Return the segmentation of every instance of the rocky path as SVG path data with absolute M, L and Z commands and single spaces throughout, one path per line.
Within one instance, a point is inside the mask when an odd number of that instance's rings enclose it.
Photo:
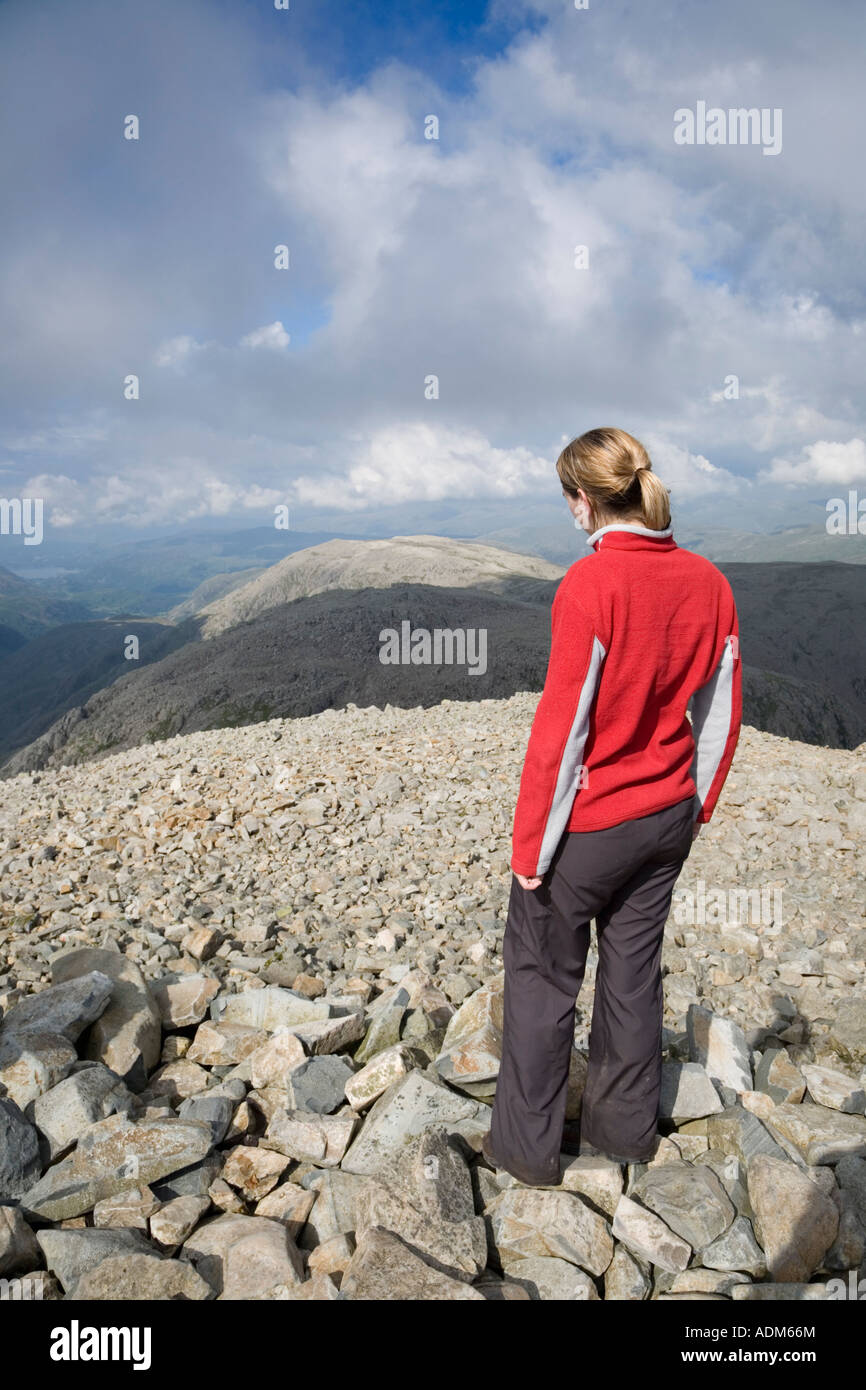
M 719 808 L 683 870 L 665 936 L 665 1065 L 658 1151 L 650 1164 L 625 1168 L 598 1155 L 564 1156 L 559 1188 L 526 1188 L 479 1157 L 498 1065 L 511 814 L 536 695 L 423 710 L 355 709 L 180 738 L 85 765 L 20 776 L 4 783 L 0 831 L 0 1276 L 64 1298 L 483 1299 L 813 1298 L 833 1296 L 852 1270 L 866 1277 L 866 1033 L 865 750 L 824 750 L 745 729 Z M 592 998 L 592 964 L 578 1004 L 568 1115 L 578 1119 Z

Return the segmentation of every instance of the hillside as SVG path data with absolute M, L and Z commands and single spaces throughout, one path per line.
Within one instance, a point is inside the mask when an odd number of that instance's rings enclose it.
M 37 738 L 66 710 L 84 705 L 92 695 L 112 685 L 116 680 L 188 644 L 196 635 L 194 627 L 171 624 L 153 619 L 122 616 L 90 622 L 65 624 L 52 628 L 10 652 L 0 666 L 0 763 L 17 748 Z M 140 645 L 138 661 L 127 660 L 124 655 L 126 638 L 136 636 Z
M 503 594 L 517 600 L 532 601 L 549 594 L 545 586 L 560 580 L 563 568 L 531 556 L 517 555 L 473 542 L 421 535 L 359 542 L 336 540 L 298 552 L 266 570 L 262 575 L 202 610 L 204 636 L 208 639 L 242 622 L 246 622 L 275 607 L 329 590 L 384 589 L 400 585 L 432 585 L 455 589 L 469 588 Z
M 272 565 L 286 555 L 329 539 L 333 532 L 280 530 L 271 525 L 234 530 L 206 529 L 94 547 L 93 552 L 73 548 L 68 559 L 73 568 L 50 583 L 51 592 L 80 606 L 85 605 L 90 615 L 109 616 L 121 610 L 146 616 L 163 616 L 180 603 L 199 585 L 211 578 Z M 58 548 L 52 536 L 48 558 Z
M 0 1199 L 16 1201 L 15 1269 L 52 1298 L 589 1300 L 827 1298 L 866 1253 L 866 875 L 859 849 L 866 823 L 865 753 L 812 748 L 745 728 L 714 819 L 694 845 L 679 881 L 664 939 L 663 1087 L 655 1152 L 649 1163 L 624 1165 L 590 1149 L 563 1149 L 559 1184 L 529 1189 L 481 1157 L 502 1049 L 503 932 L 508 895 L 511 818 L 535 696 L 419 709 L 355 709 L 179 738 L 78 766 L 7 781 L 0 809 Z M 576 1011 L 566 1120 L 579 1127 L 597 961 L 594 940 Z M 431 1199 L 430 1164 L 446 1177 Z
M 85 603 L 59 596 L 55 589 L 20 577 L 0 565 L 0 627 L 11 630 L 29 638 L 57 625 L 89 618 L 92 612 Z M 7 638 L 6 645 L 7 651 L 15 648 Z
M 866 564 L 866 535 L 829 535 L 823 522 L 759 533 L 727 527 L 698 526 L 686 516 L 680 521 L 675 520 L 674 535 L 679 544 L 702 555 L 718 564 L 783 562 L 802 564 Z M 574 537 L 568 525 L 551 513 L 550 521 L 529 520 L 489 530 L 474 537 L 480 542 L 520 553 L 537 555 L 566 567 L 576 556 Z
M 196 729 L 241 725 L 272 716 L 296 717 L 347 704 L 433 705 L 443 698 L 474 700 L 542 688 L 549 647 L 549 609 L 562 571 L 539 560 L 470 543 L 431 537 L 398 537 L 388 541 L 333 541 L 293 555 L 253 577 L 221 576 L 231 591 L 202 607 L 202 592 L 177 612 L 200 610 L 177 629 L 165 629 L 158 642 L 142 642 L 142 664 L 132 671 L 111 645 L 108 629 L 94 626 L 95 651 L 76 629 L 57 629 L 41 645 L 6 658 L 7 681 L 0 699 L 2 775 L 83 758 Z M 746 717 L 756 728 L 832 747 L 856 747 L 866 736 L 866 645 L 859 640 L 860 615 L 866 602 L 866 568 L 844 565 L 723 565 L 733 588 L 740 616 Z M 485 630 L 489 649 L 485 674 L 468 677 L 463 667 L 383 666 L 378 659 L 380 632 L 406 620 L 416 627 Z

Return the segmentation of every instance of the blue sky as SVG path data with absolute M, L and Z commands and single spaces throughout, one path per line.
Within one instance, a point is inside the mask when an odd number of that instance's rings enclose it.
M 864 10 L 844 0 L 642 4 L 596 0 L 583 12 L 562 0 L 353 4 L 346 0 L 293 0 L 287 13 L 262 0 L 48 0 L 0 2 L 0 156 L 5 201 L 0 253 L 0 495 L 42 496 L 53 533 L 121 540 L 151 530 L 264 523 L 285 502 L 298 526 L 429 531 L 457 507 L 469 530 L 560 503 L 552 465 L 564 440 L 598 424 L 619 424 L 645 441 L 683 519 L 758 530 L 823 519 L 825 499 L 866 483 L 862 166 Z M 780 150 L 767 156 L 760 144 L 675 144 L 674 112 L 708 106 L 782 111 Z M 133 112 L 141 121 L 139 141 L 123 140 L 123 118 Z M 139 376 L 140 400 L 123 400 L 123 379 Z M 290 246 L 289 270 L 274 269 L 275 245 Z M 427 116 L 438 118 L 438 140 L 424 139 Z M 577 268 L 575 247 L 587 246 L 589 265 Z
M 425 0 L 364 0 L 364 4 L 343 0 L 291 0 L 290 9 L 279 14 L 275 25 L 272 5 L 260 0 L 218 0 L 217 6 L 227 17 L 242 13 L 251 30 L 268 51 L 262 66 L 263 77 L 275 90 L 284 86 L 289 75 L 297 76 L 304 69 L 294 64 L 301 54 L 304 68 L 314 64 L 324 81 L 353 83 L 364 80 L 388 59 L 422 69 L 444 90 L 469 93 L 475 64 L 502 53 L 516 33 L 542 27 L 544 19 L 527 8 L 491 6 L 483 0 L 444 0 L 438 4 Z

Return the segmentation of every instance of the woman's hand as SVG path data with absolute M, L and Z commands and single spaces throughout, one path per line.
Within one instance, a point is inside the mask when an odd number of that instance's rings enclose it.
M 540 885 L 542 881 L 542 877 L 537 877 L 529 878 L 523 875 L 515 873 L 515 876 L 523 889 L 531 891 L 537 889 Z

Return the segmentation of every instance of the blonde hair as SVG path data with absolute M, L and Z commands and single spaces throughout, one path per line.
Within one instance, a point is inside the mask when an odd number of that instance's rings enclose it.
M 556 463 L 557 472 L 564 490 L 574 496 L 581 488 L 589 500 L 594 514 L 607 514 L 617 520 L 639 514 L 643 525 L 652 530 L 664 530 L 670 526 L 670 507 L 668 490 L 652 469 L 648 453 L 639 441 L 623 430 L 611 427 L 592 429 L 571 441 L 562 451 Z

